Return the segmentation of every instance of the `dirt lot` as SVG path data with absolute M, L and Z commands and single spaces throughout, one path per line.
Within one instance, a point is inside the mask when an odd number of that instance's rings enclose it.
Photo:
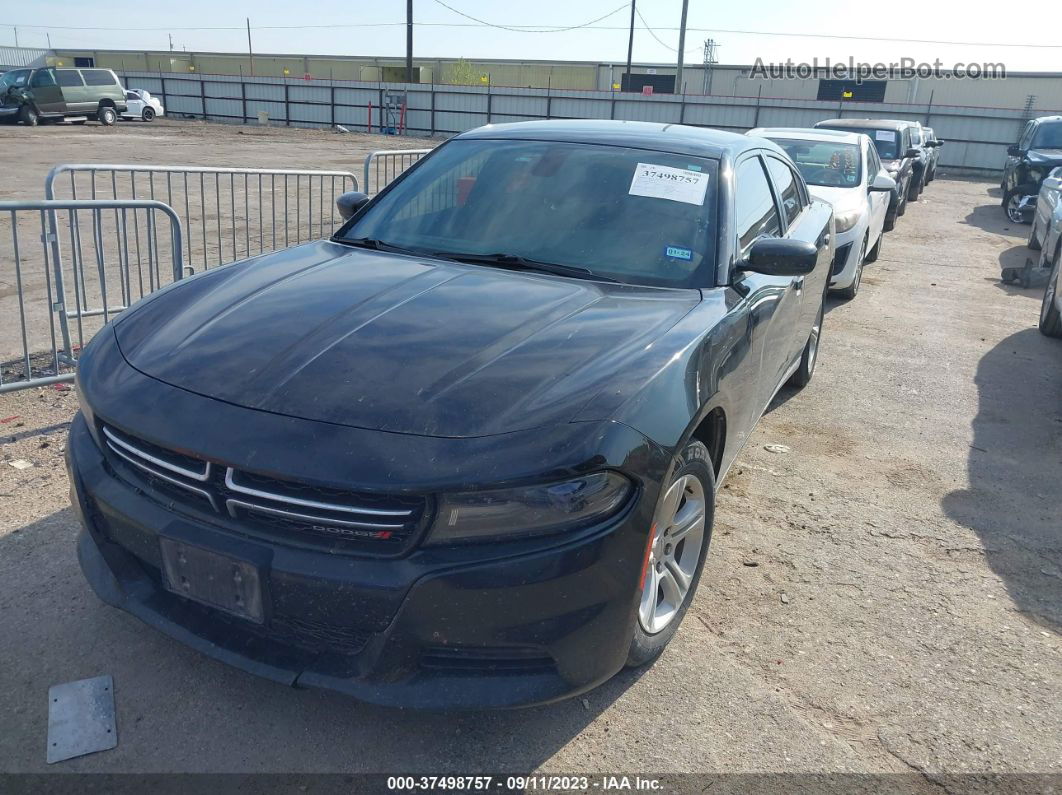
M 109 672 L 115 679 L 120 739 L 117 749 L 60 764 L 61 771 L 516 772 L 634 771 L 661 773 L 708 771 L 911 772 L 904 788 L 937 790 L 951 773 L 1062 772 L 1062 344 L 1035 331 L 1040 293 L 999 284 L 1001 262 L 1023 264 L 1028 227 L 1009 227 L 990 182 L 941 179 L 934 183 L 886 238 L 880 262 L 868 267 L 858 298 L 829 304 L 819 371 L 809 388 L 776 399 L 720 492 L 716 531 L 702 586 L 675 642 L 651 669 L 623 674 L 586 697 L 546 708 L 499 714 L 422 714 L 381 709 L 317 692 L 290 690 L 206 659 L 97 601 L 78 572 L 62 457 L 65 429 L 77 405 L 73 392 L 47 388 L 0 397 L 0 771 L 43 771 L 49 685 Z M 48 165 L 69 160 L 149 160 L 198 164 L 351 167 L 380 140 L 318 132 L 159 124 L 96 129 L 0 129 L 3 149 L 17 163 L 0 190 L 6 197 L 37 195 Z M 8 465 L 19 458 L 35 464 L 26 470 Z M 788 453 L 768 452 L 771 442 L 788 446 Z

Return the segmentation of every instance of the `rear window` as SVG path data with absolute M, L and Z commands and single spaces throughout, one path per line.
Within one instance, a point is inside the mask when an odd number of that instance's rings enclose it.
M 95 86 L 112 86 L 117 84 L 117 80 L 114 74 L 110 70 L 96 69 L 87 69 L 81 71 L 86 85 Z

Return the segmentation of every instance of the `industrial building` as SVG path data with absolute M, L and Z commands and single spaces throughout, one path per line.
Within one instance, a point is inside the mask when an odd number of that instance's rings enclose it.
M 754 76 L 752 66 L 692 63 L 685 67 L 682 87 L 675 87 L 675 64 L 634 63 L 630 84 L 624 85 L 625 62 L 437 59 L 414 58 L 415 82 L 445 85 L 484 85 L 571 90 L 638 91 L 650 85 L 654 93 L 707 94 L 722 97 L 755 97 L 798 100 L 842 100 L 850 97 L 853 101 L 1021 109 L 1036 115 L 1062 110 L 1062 73 L 1010 72 L 1006 78 L 954 79 L 947 76 L 865 81 L 860 85 L 834 79 L 825 70 L 805 78 L 773 79 Z M 34 50 L 0 47 L 0 66 L 23 65 L 28 51 L 38 63 L 59 66 L 100 66 L 123 72 L 281 77 L 393 83 L 405 82 L 405 58 L 276 54 L 248 54 L 197 52 L 116 50 Z

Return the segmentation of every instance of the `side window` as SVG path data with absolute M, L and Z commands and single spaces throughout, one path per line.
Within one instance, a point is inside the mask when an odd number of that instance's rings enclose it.
M 772 192 L 761 162 L 758 157 L 752 157 L 740 164 L 735 175 L 735 209 L 736 225 L 740 247 L 743 252 L 756 239 L 762 236 L 776 236 L 780 234 L 781 224 Z
M 876 148 L 873 144 L 865 144 L 864 147 L 866 153 L 867 171 L 867 180 L 869 184 L 877 175 L 881 169 L 881 163 Z
M 788 165 L 775 157 L 767 157 L 766 162 L 783 208 L 787 228 L 792 224 L 803 208 L 803 204 L 797 181 Z
M 84 85 L 80 75 L 76 70 L 58 70 L 56 74 L 58 85 L 65 87 L 80 87 Z
M 141 98 L 135 93 L 131 91 L 126 91 L 126 99 L 129 100 L 136 101 Z
M 1034 121 L 1031 121 L 1027 123 L 1019 140 L 1018 145 L 1020 149 L 1024 150 L 1028 149 L 1034 133 L 1036 125 Z
M 30 87 L 38 88 L 39 87 L 48 87 L 56 85 L 56 80 L 54 70 L 50 69 L 43 69 L 34 73 L 29 83 Z
M 116 79 L 111 71 L 102 69 L 85 69 L 81 73 L 86 85 L 93 86 L 112 86 L 116 84 Z

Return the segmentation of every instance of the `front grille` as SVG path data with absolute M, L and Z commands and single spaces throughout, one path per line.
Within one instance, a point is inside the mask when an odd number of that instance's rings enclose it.
M 176 507 L 183 505 L 217 513 L 234 521 L 241 530 L 266 535 L 291 544 L 315 546 L 332 551 L 369 552 L 376 554 L 400 554 L 412 545 L 427 516 L 426 498 L 357 492 L 276 478 L 225 466 L 153 444 L 107 425 L 101 428 L 111 458 L 122 465 L 123 471 L 140 480 L 152 492 Z
M 836 276 L 842 271 L 845 265 L 853 243 L 848 243 L 836 248 L 832 268 L 832 275 Z

